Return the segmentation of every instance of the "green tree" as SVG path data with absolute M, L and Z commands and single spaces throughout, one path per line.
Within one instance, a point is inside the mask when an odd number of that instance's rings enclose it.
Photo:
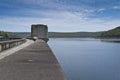
M 4 36 L 2 37 L 7 38 L 9 37 L 8 33 L 4 32 L 5 31 L 0 31 L 0 36 Z

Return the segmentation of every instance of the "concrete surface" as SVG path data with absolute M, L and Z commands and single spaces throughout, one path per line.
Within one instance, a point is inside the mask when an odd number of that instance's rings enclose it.
M 65 75 L 58 62 L 48 45 L 43 41 L 41 40 L 40 40 L 36 41 L 36 42 L 21 50 L 0 60 L 0 80 L 67 80 Z
M 26 39 L 28 40 L 24 43 L 20 45 L 9 49 L 4 51 L 0 52 L 0 59 L 6 58 L 5 57 L 10 55 L 18 51 L 19 50 L 24 48 L 28 46 L 34 42 L 31 40 Z

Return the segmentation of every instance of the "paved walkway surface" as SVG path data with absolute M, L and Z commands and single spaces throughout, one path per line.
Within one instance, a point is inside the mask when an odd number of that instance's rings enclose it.
M 33 41 L 28 39 L 27 38 L 26 42 L 20 45 L 9 49 L 4 51 L 0 52 L 0 59 L 6 58 L 5 57 L 10 55 L 18 51 L 19 50 L 20 50 L 28 46 L 33 43 Z
M 67 80 L 57 60 L 47 44 L 43 41 L 41 40 L 39 40 L 37 41 L 25 48 L 19 51 L 15 52 L 15 53 L 4 58 L 0 60 L 0 80 Z

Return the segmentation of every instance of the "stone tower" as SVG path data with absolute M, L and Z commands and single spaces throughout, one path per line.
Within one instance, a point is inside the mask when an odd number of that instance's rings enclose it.
M 32 25 L 31 28 L 31 37 L 33 40 L 35 36 L 37 39 L 41 39 L 47 42 L 48 40 L 47 33 L 48 35 L 48 29 L 47 25 L 39 24 L 34 24 L 36 25 Z

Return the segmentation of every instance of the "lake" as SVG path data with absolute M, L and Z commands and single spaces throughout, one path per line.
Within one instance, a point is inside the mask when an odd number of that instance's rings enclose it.
M 106 42 L 104 42 L 98 39 L 88 38 L 50 38 L 49 42 L 48 43 L 54 53 L 60 64 L 65 73 L 68 78 L 68 80 L 120 80 L 120 43 Z

